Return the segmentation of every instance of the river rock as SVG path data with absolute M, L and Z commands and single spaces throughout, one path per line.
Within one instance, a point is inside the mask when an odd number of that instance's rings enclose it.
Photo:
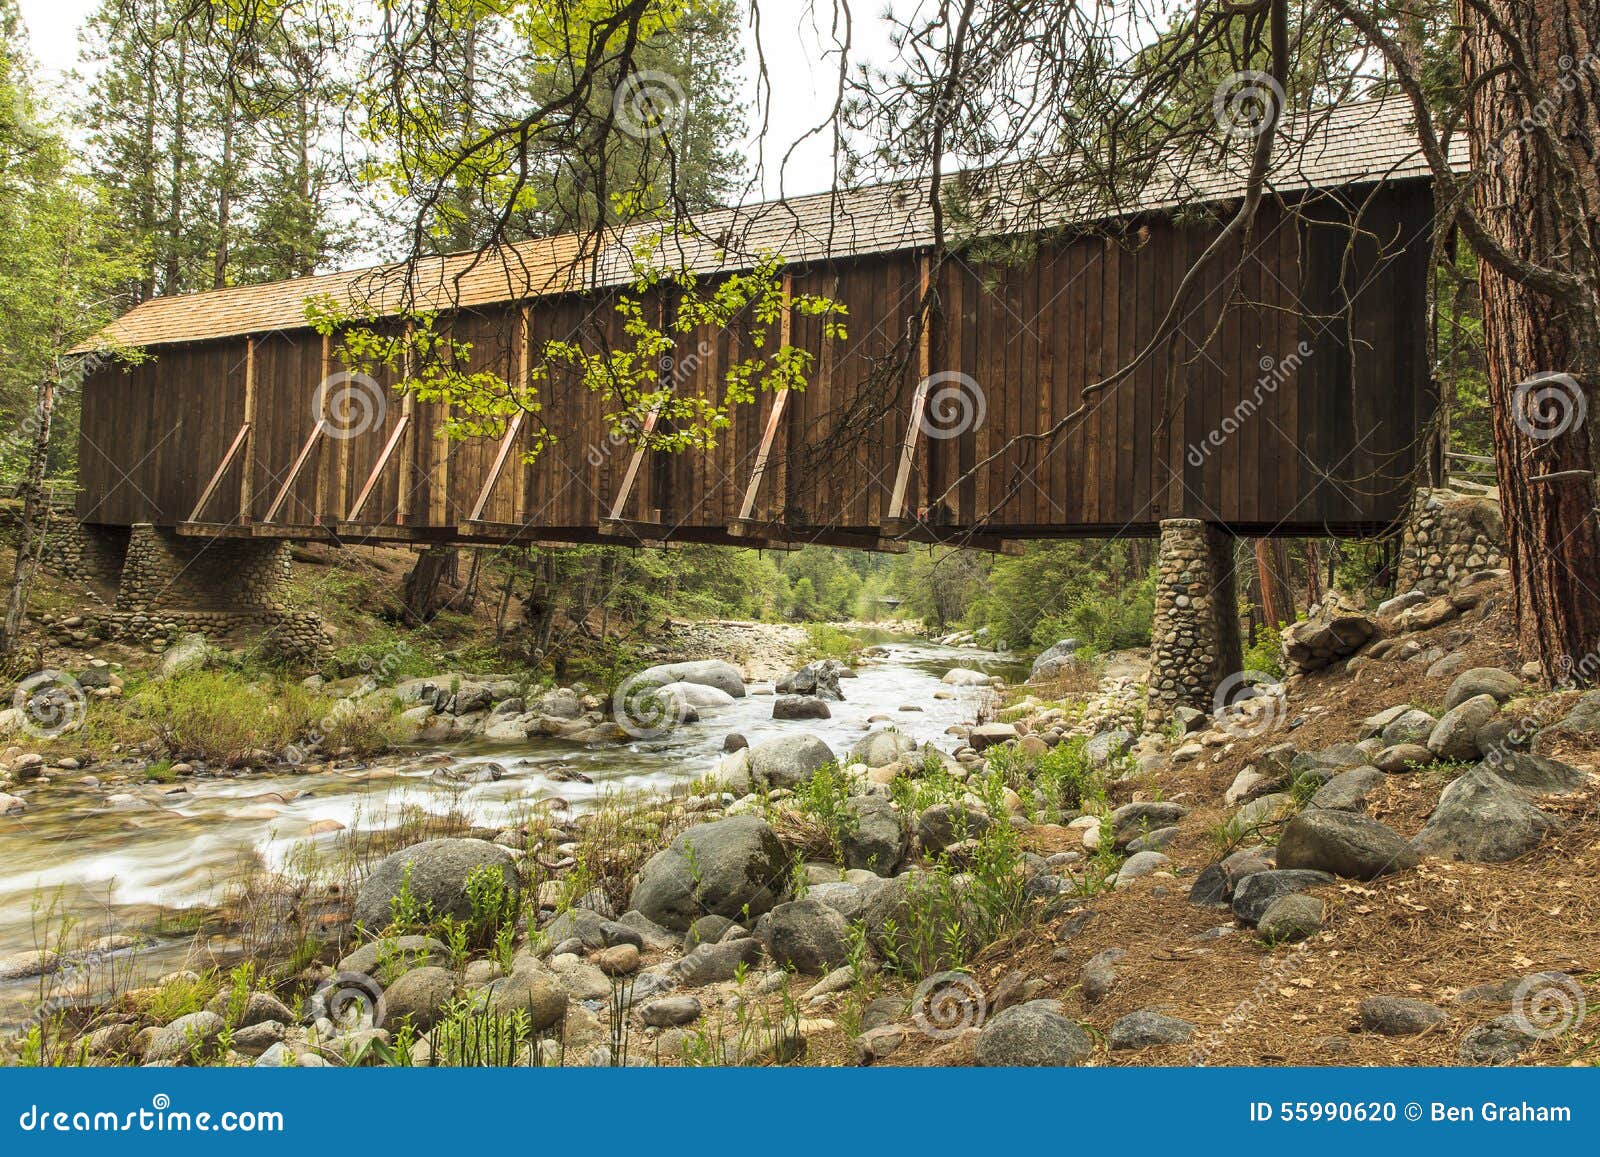
M 1362 880 L 1369 880 L 1414 867 L 1418 862 L 1417 852 L 1406 839 L 1379 821 L 1351 812 L 1311 808 L 1296 816 L 1286 827 L 1278 845 L 1276 861 L 1280 869 L 1307 869 Z
M 1034 660 L 1030 671 L 1029 680 L 1033 681 L 1054 679 L 1065 673 L 1075 670 L 1078 665 L 1077 652 L 1081 646 L 1080 640 L 1069 637 L 1058 641 L 1039 654 Z
M 734 698 L 745 697 L 746 689 L 742 676 L 737 668 L 722 660 L 705 660 L 662 664 L 648 668 L 633 678 L 632 685 L 636 687 L 656 686 L 660 687 L 679 682 L 698 684 L 718 688 Z
M 1520 791 L 1487 767 L 1481 764 L 1450 783 L 1441 794 L 1438 804 L 1414 843 L 1421 853 L 1445 858 L 1481 862 L 1503 862 L 1520 857 L 1535 848 L 1548 832 L 1560 825 L 1556 817 L 1537 808 Z
M 983 672 L 970 669 L 957 667 L 951 669 L 942 677 L 941 682 L 951 686 L 976 687 L 989 687 L 993 681 L 993 677 Z
M 1458 1057 L 1464 1064 L 1505 1065 L 1515 1060 L 1533 1044 L 1536 1038 L 1528 1032 L 1523 1021 L 1515 1014 L 1497 1017 L 1490 1021 L 1474 1026 L 1464 1035 L 1458 1050 Z
M 852 797 L 845 805 L 849 820 L 840 836 L 841 849 L 846 868 L 867 870 L 884 877 L 892 876 L 904 856 L 908 840 L 901 815 L 888 800 L 873 796 Z
M 959 802 L 933 805 L 923 812 L 917 821 L 917 838 L 926 853 L 932 854 L 942 851 L 958 842 L 981 835 L 993 822 L 988 814 L 980 808 Z
M 1115 729 L 1094 735 L 1085 745 L 1084 754 L 1094 766 L 1102 768 L 1126 754 L 1131 748 L 1133 738 L 1129 730 Z
M 541 1031 L 560 1022 L 566 1013 L 567 996 L 556 977 L 545 971 L 525 967 L 516 969 L 508 976 L 497 979 L 473 994 L 473 1007 L 496 1016 L 508 1016 L 520 1008 L 527 1011 L 533 1031 Z
M 1078 1066 L 1090 1058 L 1094 1052 L 1092 1042 L 1081 1026 L 1062 1015 L 1056 1001 L 1034 1000 L 1008 1008 L 989 1020 L 979 1033 L 975 1048 L 977 1064 L 988 1067 Z
M 792 695 L 780 695 L 774 699 L 772 717 L 776 720 L 793 720 L 826 719 L 831 717 L 831 711 L 827 703 L 820 698 L 810 696 Z
M 1125 1015 L 1113 1022 L 1107 1034 L 1108 1045 L 1112 1051 L 1137 1050 L 1186 1042 L 1195 1032 L 1195 1024 L 1152 1010 L 1140 1010 Z
M 384 1024 L 392 1028 L 407 1018 L 417 1033 L 427 1032 L 441 1017 L 456 993 L 456 975 L 447 969 L 433 966 L 424 966 L 405 973 L 384 991 Z
M 270 993 L 262 992 L 251 992 L 246 995 L 241 1009 L 233 1009 L 233 994 L 230 987 L 224 987 L 206 1005 L 207 1010 L 223 1016 L 235 1027 L 245 1027 L 269 1021 L 290 1023 L 295 1020 L 294 1013 L 279 999 Z
M 697 917 L 708 913 L 753 920 L 786 898 L 790 860 L 780 841 L 765 820 L 746 814 L 692 827 L 677 837 L 670 846 L 652 857 L 640 872 L 629 906 L 669 930 L 684 932 Z
M 1116 887 L 1120 889 L 1139 878 L 1160 871 L 1165 871 L 1171 867 L 1171 859 L 1158 851 L 1139 851 L 1127 859 L 1118 869 L 1116 875 Z
M 1387 1036 L 1406 1036 L 1415 1035 L 1448 1020 L 1448 1014 L 1442 1009 L 1432 1004 L 1412 998 L 1389 996 L 1374 996 L 1363 1001 L 1359 1010 L 1359 1019 L 1363 1030 Z
M 377 940 L 363 945 L 348 954 L 338 962 L 337 971 L 365 975 L 375 975 L 381 962 L 394 973 L 428 964 L 443 965 L 450 961 L 450 951 L 443 942 L 433 937 L 420 935 L 405 935 Z
M 1239 880 L 1235 886 L 1231 905 L 1236 919 L 1247 925 L 1256 925 L 1273 902 L 1281 896 L 1305 891 L 1311 888 L 1333 883 L 1335 877 L 1328 872 L 1303 869 L 1275 869 L 1250 874 Z
M 1187 814 L 1188 809 L 1181 805 L 1169 802 L 1134 802 L 1117 808 L 1111 812 L 1110 817 L 1117 844 L 1121 846 L 1151 830 L 1176 825 Z
M 1303 893 L 1292 893 L 1280 896 L 1271 902 L 1261 916 L 1257 925 L 1258 934 L 1269 943 L 1284 943 L 1302 940 L 1321 930 L 1324 911 L 1323 900 Z
M 1335 591 L 1314 607 L 1305 619 L 1285 627 L 1282 634 L 1283 655 L 1288 665 L 1296 671 L 1307 672 L 1319 670 L 1338 660 L 1353 654 L 1368 643 L 1380 631 L 1377 622 L 1350 597 Z
M 842 671 L 841 665 L 833 660 L 821 660 L 808 663 L 778 682 L 773 690 L 779 695 L 794 695 L 838 702 L 844 700 L 839 681 Z
M 0 957 L 0 980 L 14 980 L 52 974 L 59 970 L 62 962 L 58 953 L 49 949 L 33 949 Z
M 778 905 L 769 913 L 767 928 L 767 943 L 774 960 L 780 965 L 806 974 L 821 975 L 849 960 L 851 948 L 850 930 L 846 919 L 836 910 L 816 900 L 808 898 Z
M 1443 706 L 1446 712 L 1471 699 L 1483 695 L 1490 696 L 1499 705 L 1515 695 L 1521 688 L 1521 680 L 1510 672 L 1496 668 L 1474 668 L 1464 672 L 1455 678 L 1444 697 Z
M 1514 752 L 1484 764 L 1511 786 L 1533 795 L 1563 795 L 1582 790 L 1589 785 L 1591 778 L 1587 772 L 1555 759 L 1522 752 Z
M 202 1010 L 178 1018 L 162 1028 L 154 1030 L 147 1039 L 142 1056 L 146 1063 L 187 1060 L 199 1053 L 203 1053 L 215 1048 L 219 1038 L 227 1026 L 223 1018 L 216 1013 Z
M 1105 997 L 1114 987 L 1118 979 L 1116 967 L 1117 963 L 1126 956 L 1126 949 L 1112 948 L 1101 951 L 1088 959 L 1080 971 L 1079 982 L 1084 1001 L 1096 1003 Z
M 1017 729 L 1012 723 L 992 722 L 973 726 L 968 735 L 968 742 L 974 751 L 982 752 L 988 748 L 1016 740 L 1019 736 Z
M 507 850 L 485 840 L 452 838 L 426 841 L 390 854 L 377 864 L 360 887 L 354 907 L 353 920 L 370 931 L 385 928 L 392 919 L 391 904 L 407 886 L 411 896 L 427 913 L 466 920 L 473 912 L 467 892 L 467 879 L 476 870 L 498 870 L 510 895 L 516 896 L 519 886 L 514 859 Z
M 1382 741 L 1386 747 L 1407 744 L 1425 745 L 1428 738 L 1437 724 L 1437 720 L 1427 712 L 1417 709 L 1408 709 L 1385 726 L 1381 734 Z
M 192 633 L 184 634 L 163 652 L 156 676 L 157 680 L 169 680 L 205 668 L 212 659 L 212 650 L 204 634 Z
M 783 736 L 757 744 L 743 752 L 734 753 L 728 760 L 738 760 L 741 755 L 747 758 L 751 777 L 755 783 L 770 788 L 794 788 L 808 781 L 816 770 L 834 759 L 833 752 L 823 740 L 814 735 L 804 733 Z
M 1465 700 L 1445 712 L 1428 736 L 1427 745 L 1432 753 L 1441 760 L 1463 762 L 1478 758 L 1480 753 L 1476 737 L 1479 729 L 1499 712 L 1499 704 L 1492 695 L 1482 694 Z
M 716 686 L 686 681 L 680 681 L 662 685 L 655 692 L 661 698 L 670 697 L 691 708 L 700 709 L 716 708 L 731 705 L 735 700 L 734 696 Z
M 1373 765 L 1386 774 L 1402 774 L 1432 762 L 1434 757 L 1430 749 L 1421 744 L 1407 742 L 1382 748 L 1373 757 Z
M 761 960 L 762 946 L 760 941 L 752 937 L 742 937 L 713 944 L 703 943 L 696 946 L 677 961 L 668 966 L 666 972 L 673 980 L 688 987 L 698 987 L 732 980 L 739 972 L 741 967 L 749 968 Z
M 1313 809 L 1365 811 L 1368 796 L 1385 778 L 1384 773 L 1375 767 L 1361 767 L 1337 774 L 1319 789 L 1313 797 L 1309 806 Z
M 865 764 L 870 768 L 881 767 L 904 760 L 916 751 L 917 745 L 911 737 L 892 728 L 883 728 L 871 732 L 856 742 L 851 749 L 852 758 Z
M 698 1019 L 703 1014 L 700 1000 L 692 995 L 677 995 L 657 998 L 642 1005 L 639 1011 L 644 1024 L 651 1027 L 665 1028 L 686 1025 Z

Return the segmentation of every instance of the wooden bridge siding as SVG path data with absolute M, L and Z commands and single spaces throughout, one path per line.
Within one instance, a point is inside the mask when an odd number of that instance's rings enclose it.
M 1398 512 L 1401 498 L 1362 483 L 1377 468 L 1393 479 L 1410 472 L 1414 431 L 1431 410 L 1422 376 L 1425 237 L 1380 266 L 1378 248 L 1419 233 L 1428 207 L 1426 187 L 1387 191 L 1364 209 L 1372 239 L 1354 245 L 1349 290 L 1359 291 L 1348 311 L 1332 281 L 1346 261 L 1347 226 L 1285 223 L 1268 211 L 1247 254 L 1235 252 L 1207 273 L 1174 341 L 1103 402 L 1053 451 L 1022 445 L 960 484 L 951 497 L 952 521 L 962 525 L 988 509 L 1023 470 L 1037 475 L 995 513 L 994 529 L 1023 534 L 1136 524 L 1182 515 L 1256 526 L 1384 522 Z M 930 368 L 968 373 L 984 388 L 988 414 L 983 427 L 954 440 L 919 439 L 906 506 L 922 506 L 1015 433 L 1043 430 L 1076 405 L 1083 386 L 1129 358 L 1153 334 L 1159 306 L 1210 238 L 1210 227 L 1150 222 L 1148 241 L 1134 249 L 1097 236 L 1043 248 L 1036 262 L 997 270 L 951 262 L 942 273 Z M 903 340 L 919 293 L 919 257 L 896 254 L 795 271 L 795 292 L 833 293 L 849 305 L 849 339 L 824 352 L 818 320 L 794 316 L 793 338 L 818 355 L 810 388 L 791 397 L 757 507 L 759 518 L 791 514 L 797 527 L 876 528 L 886 515 L 917 376 L 916 347 L 900 348 L 907 369 L 886 383 L 883 370 Z M 109 523 L 183 521 L 243 421 L 244 338 L 155 349 L 156 360 L 128 371 L 109 366 L 86 382 L 81 508 Z M 608 439 L 600 400 L 559 367 L 541 384 L 545 413 L 528 419 L 517 452 L 496 483 L 485 521 L 593 529 L 609 512 L 633 451 Z M 659 507 L 666 522 L 716 532 L 737 517 L 773 398 L 741 410 L 712 456 L 648 454 L 629 501 L 629 518 Z M 257 339 L 253 517 L 262 519 L 315 421 L 311 402 L 322 375 L 320 337 L 305 329 Z M 498 438 L 448 445 L 435 436 L 442 409 L 418 402 L 411 438 L 414 525 L 452 526 L 470 514 L 496 455 Z M 314 457 L 278 518 L 285 526 L 342 520 L 337 479 L 342 468 L 346 504 L 360 488 L 403 410 L 393 396 L 382 425 Z M 1302 369 L 1262 399 L 1261 411 L 1197 468 L 1184 455 L 1254 390 L 1260 356 L 1287 356 L 1302 337 L 1315 347 Z M 621 322 L 606 300 L 567 298 L 533 303 L 533 345 L 602 327 L 618 342 Z M 462 315 L 456 330 L 474 344 L 473 365 L 512 374 L 520 306 L 502 306 Z M 709 391 L 749 339 L 734 332 L 720 335 L 701 358 L 696 335 L 684 335 L 677 358 L 699 357 L 689 380 Z M 845 438 L 835 426 L 843 410 L 867 387 L 894 395 L 859 439 Z M 389 521 L 399 506 L 401 463 L 394 458 L 383 473 L 361 521 Z M 205 517 L 225 521 L 237 506 L 238 477 L 230 471 Z M 560 432 L 539 461 L 527 466 L 519 458 L 545 418 Z M 1235 271 L 1241 295 L 1201 354 Z M 1314 461 L 1337 465 L 1342 488 L 1318 483 Z M 131 478 L 124 484 L 91 442 L 115 456 Z M 1301 299 L 1325 318 L 1296 318 L 1289 309 Z M 1356 342 L 1354 397 L 1345 324 Z

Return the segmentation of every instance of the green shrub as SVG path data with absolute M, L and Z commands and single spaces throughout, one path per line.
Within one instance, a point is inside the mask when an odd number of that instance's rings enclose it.
M 173 757 L 201 759 L 214 765 L 237 765 L 245 763 L 254 749 L 278 751 L 309 733 L 324 712 L 321 698 L 292 682 L 269 687 L 242 681 L 239 676 L 224 672 L 200 671 L 144 685 L 125 703 L 124 716 L 129 723 L 143 726 Z

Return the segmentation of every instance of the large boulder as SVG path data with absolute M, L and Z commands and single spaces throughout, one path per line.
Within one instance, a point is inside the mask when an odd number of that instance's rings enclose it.
M 845 805 L 849 820 L 839 840 L 846 868 L 867 870 L 884 877 L 892 876 L 906 850 L 907 836 L 900 814 L 888 800 L 877 796 L 852 797 Z
M 981 1066 L 1000 1067 L 1076 1066 L 1082 1064 L 1093 1055 L 1093 1043 L 1081 1026 L 1062 1015 L 1058 1004 L 1050 1000 L 1034 1000 L 1005 1009 L 986 1023 L 980 1032 L 975 1046 L 977 1063 Z
M 1517 858 L 1536 848 L 1547 833 L 1559 825 L 1557 818 L 1531 804 L 1526 795 L 1485 765 L 1479 765 L 1450 783 L 1441 794 L 1438 804 L 1414 843 L 1419 852 L 1443 858 L 1481 862 L 1503 862 Z
M 1383 727 L 1380 737 L 1385 747 L 1405 745 L 1425 745 L 1437 724 L 1437 720 L 1427 712 L 1417 709 L 1409 709 L 1394 718 Z
M 1331 873 L 1348 878 L 1370 880 L 1416 866 L 1418 854 L 1405 838 L 1379 821 L 1350 811 L 1310 808 L 1296 816 L 1286 827 L 1277 848 L 1277 865 L 1283 869 L 1306 869 Z
M 993 683 L 994 677 L 982 672 L 966 668 L 957 667 L 951 669 L 942 677 L 941 682 L 951 686 L 976 687 L 990 687 Z
M 391 923 L 394 903 L 405 891 L 423 912 L 463 920 L 473 914 L 466 881 L 477 869 L 498 871 L 512 896 L 519 890 L 514 858 L 506 849 L 484 840 L 452 838 L 426 841 L 393 853 L 377 863 L 359 889 L 353 912 L 353 920 L 373 932 Z
M 393 1026 L 403 1019 L 408 1020 L 417 1032 L 426 1032 L 441 1018 L 456 993 L 456 973 L 434 965 L 411 969 L 399 977 L 384 993 L 385 1024 Z
M 775 685 L 775 692 L 779 695 L 813 696 L 820 699 L 832 701 L 843 701 L 844 697 L 839 684 L 841 665 L 833 660 L 820 660 L 805 665 L 790 674 Z
M 1479 695 L 1488 695 L 1498 703 L 1503 703 L 1516 694 L 1522 686 L 1519 677 L 1499 668 L 1474 668 L 1463 672 L 1454 679 L 1444 698 L 1443 705 L 1447 711 Z
M 1254 872 L 1239 879 L 1234 888 L 1231 905 L 1235 916 L 1242 924 L 1255 925 L 1279 897 L 1305 891 L 1311 888 L 1333 883 L 1336 878 L 1327 872 L 1303 869 L 1285 869 Z
M 893 728 L 880 728 L 869 733 L 854 744 L 850 754 L 854 760 L 864 763 L 869 767 L 880 767 L 904 760 L 916 751 L 917 745 L 911 737 Z
M 1522 752 L 1512 752 L 1485 759 L 1484 764 L 1512 786 L 1532 795 L 1564 795 L 1587 788 L 1591 776 L 1582 770 L 1555 759 Z
M 1316 671 L 1353 654 L 1367 644 L 1380 631 L 1377 621 L 1352 599 L 1339 592 L 1331 592 L 1306 618 L 1285 628 L 1282 635 L 1283 654 L 1289 668 L 1301 672 Z
M 1047 680 L 1056 678 L 1065 673 L 1075 670 L 1078 665 L 1077 652 L 1081 645 L 1079 640 L 1069 637 L 1058 641 L 1039 654 L 1033 662 L 1029 677 L 1030 681 Z
M 982 835 L 994 822 L 983 809 L 962 802 L 934 804 L 923 812 L 917 821 L 917 839 L 926 853 L 932 855 L 964 840 Z
M 821 975 L 847 962 L 851 949 L 850 925 L 841 913 L 820 901 L 807 898 L 777 905 L 768 916 L 766 926 L 768 948 L 777 964 L 806 974 Z
M 809 780 L 819 768 L 834 760 L 834 753 L 823 740 L 814 735 L 803 733 L 780 737 L 757 744 L 747 750 L 749 773 L 755 782 L 770 788 L 794 788 Z
M 968 742 L 974 751 L 981 752 L 989 748 L 1017 740 L 1020 734 L 1013 724 L 1002 722 L 989 722 L 972 727 L 968 736 Z
M 734 696 L 717 686 L 687 681 L 678 681 L 662 685 L 656 691 L 657 696 L 664 698 L 670 697 L 682 704 L 695 709 L 713 708 L 731 705 L 734 701 Z
M 701 915 L 712 914 L 750 921 L 767 912 L 787 897 L 790 857 L 768 824 L 759 818 L 745 814 L 691 827 L 645 864 L 634 887 L 630 907 L 665 928 L 683 933 Z
M 167 680 L 205 668 L 212 661 L 213 651 L 205 636 L 198 633 L 186 633 L 163 652 L 156 678 L 160 680 Z
M 774 699 L 772 718 L 776 720 L 799 720 L 826 719 L 831 717 L 831 711 L 827 702 L 818 697 L 798 695 L 780 695 Z
M 1499 713 L 1499 704 L 1491 694 L 1481 694 L 1462 701 L 1445 712 L 1428 737 L 1427 746 L 1436 757 L 1442 760 L 1462 762 L 1479 758 L 1480 752 L 1477 737 L 1480 728 Z
M 632 686 L 641 688 L 650 686 L 661 687 L 680 682 L 704 685 L 720 689 L 736 699 L 747 694 L 741 673 L 731 664 L 721 660 L 704 660 L 661 664 L 646 669 L 633 678 Z

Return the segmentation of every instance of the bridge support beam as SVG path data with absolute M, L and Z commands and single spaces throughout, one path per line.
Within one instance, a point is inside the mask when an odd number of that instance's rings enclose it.
M 1145 720 L 1147 730 L 1166 726 L 1179 707 L 1187 706 L 1211 713 L 1216 689 L 1242 666 L 1232 537 L 1216 525 L 1193 519 L 1171 519 L 1160 522 L 1160 543 L 1150 671 Z

